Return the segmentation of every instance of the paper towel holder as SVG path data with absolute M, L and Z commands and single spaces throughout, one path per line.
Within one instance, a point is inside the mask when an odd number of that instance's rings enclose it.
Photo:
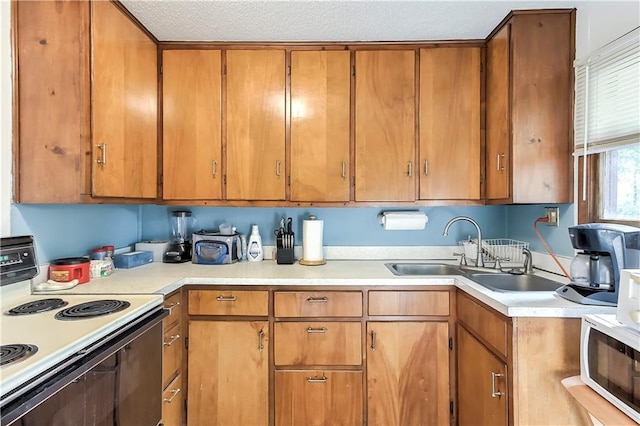
M 324 259 L 310 260 L 304 259 L 304 255 L 303 258 L 302 258 L 298 260 L 299 264 L 307 266 L 318 266 L 326 264 L 326 260 L 323 258 Z M 309 215 L 308 220 L 310 221 L 314 221 L 318 218 L 314 215 Z M 303 249 L 304 247 L 304 239 L 305 237 L 303 232 L 303 234 Z M 304 222 L 306 222 L 307 221 L 303 221 L 303 229 L 304 227 Z
M 398 210 L 394 211 L 383 211 L 377 216 L 379 224 L 386 230 L 423 230 L 428 222 L 428 218 L 425 213 L 419 210 Z

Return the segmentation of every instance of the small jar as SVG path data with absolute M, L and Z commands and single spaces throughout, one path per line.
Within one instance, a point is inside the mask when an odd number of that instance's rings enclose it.
M 93 260 L 102 260 L 106 259 L 107 255 L 107 250 L 103 247 L 99 248 L 92 249 L 92 250 L 90 254 L 90 259 Z
M 112 245 L 106 245 L 103 247 L 106 251 L 106 257 L 113 259 L 114 255 L 115 247 Z

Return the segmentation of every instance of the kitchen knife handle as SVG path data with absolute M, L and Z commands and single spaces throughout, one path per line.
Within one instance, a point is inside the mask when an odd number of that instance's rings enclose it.
M 258 333 L 258 348 L 259 352 L 262 352 L 264 348 L 263 339 L 265 334 L 263 330 L 260 330 Z
M 315 333 L 325 333 L 327 332 L 327 328 L 326 327 L 316 328 L 309 327 L 305 330 L 310 334 Z
M 173 400 L 181 390 L 182 389 L 178 388 L 170 391 L 171 395 L 169 398 L 164 398 L 163 401 L 167 403 L 171 403 Z
M 280 160 L 277 160 L 276 163 L 276 176 L 279 177 L 281 176 L 281 164 Z
M 307 377 L 307 382 L 310 383 L 326 383 L 328 379 L 327 378 L 327 377 L 323 375 L 319 378 L 309 377 Z
M 346 177 L 346 164 L 343 160 L 342 164 L 341 175 L 342 179 L 345 179 Z
M 375 351 L 376 349 L 376 332 L 374 331 L 372 329 L 370 333 L 371 337 L 371 347 L 372 351 Z
M 218 161 L 214 160 L 212 162 L 212 176 L 215 178 L 217 175 L 217 162 Z
M 101 143 L 97 144 L 97 146 L 101 151 L 101 157 L 97 158 L 96 162 L 99 164 L 106 165 L 107 163 L 107 144 L 105 143 Z
M 312 303 L 325 303 L 329 301 L 328 297 L 324 296 L 325 297 L 308 297 L 306 300 L 307 302 Z
M 219 302 L 232 302 L 237 300 L 237 296 L 219 296 L 215 299 Z
M 180 338 L 180 336 L 181 335 L 178 334 L 170 336 L 171 339 L 167 342 L 164 342 L 163 340 L 163 346 L 171 346 L 176 340 Z
M 503 374 L 494 372 L 491 372 L 492 378 L 492 390 L 491 397 L 495 398 L 498 397 L 498 398 L 502 396 L 504 394 L 498 390 L 496 390 L 496 378 L 505 376 Z

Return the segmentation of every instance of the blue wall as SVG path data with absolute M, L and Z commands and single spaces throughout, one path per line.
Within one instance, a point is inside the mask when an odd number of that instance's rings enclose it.
M 196 219 L 196 229 L 215 230 L 223 222 L 231 223 L 242 233 L 249 233 L 252 224 L 259 225 L 264 244 L 275 245 L 273 230 L 278 226 L 279 217 L 293 217 L 297 245 L 301 244 L 302 221 L 312 214 L 325 221 L 324 244 L 334 246 L 370 245 L 375 246 L 450 246 L 470 235 L 475 238 L 475 230 L 467 221 L 453 224 L 447 237 L 441 235 L 447 221 L 458 214 L 474 218 L 481 226 L 484 238 L 510 238 L 528 241 L 534 251 L 544 251 L 533 231 L 533 221 L 544 214 L 543 205 L 507 206 L 425 207 L 418 209 L 425 212 L 429 219 L 424 231 L 384 231 L 376 218 L 381 211 L 402 210 L 401 208 L 257 208 L 207 207 L 185 207 L 192 211 Z M 35 235 L 40 264 L 56 258 L 87 255 L 91 248 L 108 244 L 123 247 L 141 240 L 170 239 L 169 212 L 181 208 L 155 205 L 11 205 L 11 235 Z M 573 224 L 573 205 L 559 205 L 561 222 L 558 228 L 538 226 L 553 251 L 560 255 L 573 256 L 573 251 L 568 238 L 567 227 Z

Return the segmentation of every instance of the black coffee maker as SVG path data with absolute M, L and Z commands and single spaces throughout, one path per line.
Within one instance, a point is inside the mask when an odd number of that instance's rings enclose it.
M 583 304 L 613 306 L 617 306 L 621 270 L 627 268 L 640 268 L 640 228 L 624 225 L 600 223 L 593 223 L 569 227 L 569 234 L 573 247 L 578 250 L 583 250 L 574 259 L 571 266 L 571 275 L 572 282 L 558 289 L 557 293 L 564 298 Z

